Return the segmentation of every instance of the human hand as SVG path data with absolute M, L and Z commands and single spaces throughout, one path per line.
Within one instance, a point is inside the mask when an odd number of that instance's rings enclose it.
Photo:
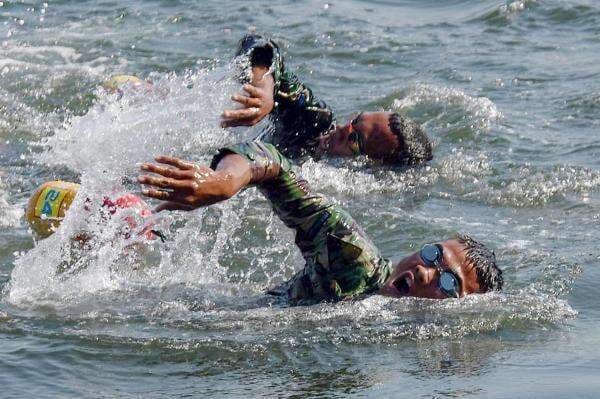
M 137 178 L 139 183 L 150 186 L 147 190 L 143 188 L 142 192 L 145 196 L 169 202 L 161 204 L 155 211 L 168 210 L 191 210 L 203 206 L 207 206 L 228 199 L 233 195 L 230 180 L 230 175 L 221 171 L 216 171 L 208 167 L 199 165 L 173 157 L 165 156 L 160 156 L 155 159 L 157 163 L 145 163 L 141 165 L 140 169 L 145 172 L 153 173 L 160 176 L 141 175 Z M 163 164 L 168 166 L 158 165 Z
M 273 95 L 274 87 L 274 80 L 271 74 L 268 74 L 266 68 L 256 67 L 253 70 L 253 79 L 251 84 L 246 84 L 242 87 L 246 93 L 236 93 L 230 98 L 244 107 L 240 109 L 225 110 L 222 115 L 221 127 L 246 126 L 252 126 L 259 122 L 274 109 L 274 99 Z

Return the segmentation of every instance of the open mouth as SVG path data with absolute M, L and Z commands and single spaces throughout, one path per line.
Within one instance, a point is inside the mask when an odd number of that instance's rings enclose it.
M 414 281 L 412 274 L 413 273 L 407 272 L 398 277 L 393 283 L 394 286 L 400 295 L 405 296 L 409 295 L 410 290 L 413 285 Z

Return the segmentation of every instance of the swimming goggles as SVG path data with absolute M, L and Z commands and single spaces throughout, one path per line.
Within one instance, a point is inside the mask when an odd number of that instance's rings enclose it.
M 453 298 L 459 298 L 460 287 L 460 283 L 457 276 L 452 272 L 442 269 L 443 250 L 441 245 L 437 244 L 425 244 L 420 251 L 420 256 L 427 267 L 436 267 L 439 273 L 438 284 L 439 289 L 446 295 Z

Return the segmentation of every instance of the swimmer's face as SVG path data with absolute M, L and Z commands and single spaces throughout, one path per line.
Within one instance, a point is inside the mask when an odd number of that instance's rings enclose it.
M 401 260 L 394 268 L 391 275 L 378 292 L 381 295 L 395 297 L 403 297 L 407 296 L 437 299 L 444 299 L 448 297 L 439 287 L 439 273 L 436 268 L 427 266 L 420 255 L 420 250 Z M 459 281 L 459 293 L 460 297 L 470 294 L 483 292 L 477 279 L 476 269 L 466 258 L 467 251 L 464 244 L 455 239 L 439 242 L 443 249 L 442 269 L 453 273 Z
M 320 137 L 318 153 L 345 157 L 356 156 L 361 154 L 366 155 L 373 159 L 377 159 L 384 160 L 393 156 L 399 146 L 398 139 L 395 134 L 391 131 L 389 124 L 391 113 L 387 112 L 377 112 L 369 113 L 363 112 L 346 124 L 337 126 L 333 132 L 326 136 Z

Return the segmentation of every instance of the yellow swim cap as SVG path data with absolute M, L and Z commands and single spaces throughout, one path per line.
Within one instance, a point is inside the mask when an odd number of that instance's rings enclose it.
M 131 75 L 115 75 L 106 81 L 101 84 L 105 90 L 112 92 L 118 92 L 124 85 L 130 84 L 135 87 L 142 86 L 150 85 L 151 83 L 143 80 L 135 76 Z
M 78 184 L 62 181 L 51 181 L 43 184 L 36 190 L 30 199 L 28 205 L 26 215 L 29 225 L 39 238 L 45 238 L 51 235 L 58 227 L 64 217 L 67 210 L 70 206 L 74 199 L 80 186 Z

